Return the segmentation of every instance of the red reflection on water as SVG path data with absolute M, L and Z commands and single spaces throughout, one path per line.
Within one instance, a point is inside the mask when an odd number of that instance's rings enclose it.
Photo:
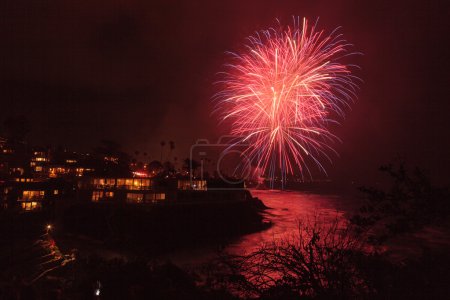
M 268 229 L 263 231 L 247 235 L 240 238 L 228 246 L 226 250 L 235 254 L 242 254 L 251 252 L 255 250 L 261 245 L 265 243 L 270 243 L 275 240 L 289 238 L 298 233 L 299 223 L 311 223 L 316 219 L 325 226 L 339 220 L 343 219 L 346 213 L 353 211 L 356 206 L 354 199 L 333 195 L 324 195 L 293 191 L 263 190 L 251 190 L 252 195 L 262 200 L 266 206 L 271 207 L 265 213 L 266 220 L 271 222 L 272 226 Z

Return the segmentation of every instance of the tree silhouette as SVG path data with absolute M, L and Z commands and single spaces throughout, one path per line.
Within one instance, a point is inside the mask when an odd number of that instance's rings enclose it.
M 117 156 L 121 152 L 121 148 L 120 144 L 115 141 L 109 140 L 104 140 L 101 140 L 101 145 L 93 150 L 97 154 L 107 156 Z
M 190 175 L 194 175 L 194 174 L 198 168 L 199 166 L 200 168 L 200 163 L 195 160 L 191 160 L 190 158 L 187 158 L 184 160 L 183 169 L 193 174 Z
M 163 168 L 163 167 L 160 161 L 154 160 L 148 164 L 148 170 L 153 173 L 157 174 L 161 172 Z
M 391 184 L 388 188 L 382 189 L 375 187 L 361 187 L 360 189 L 366 196 L 365 202 L 358 213 L 351 218 L 351 222 L 358 227 L 359 231 L 371 231 L 370 241 L 376 243 L 381 243 L 397 235 L 412 232 L 431 224 L 439 224 L 447 220 L 450 213 L 450 204 L 448 200 L 450 197 L 450 192 L 448 188 L 444 187 L 434 186 L 425 172 L 418 168 L 410 169 L 406 167 L 404 161 L 397 164 L 389 164 L 380 168 L 381 171 L 389 176 L 391 180 Z
M 173 164 L 169 161 L 165 161 L 167 162 L 164 162 L 163 167 L 164 175 L 173 175 L 175 172 L 175 168 Z
M 174 158 L 174 165 L 176 170 L 177 170 L 178 158 L 176 155 Z
M 161 149 L 161 158 L 160 160 L 162 163 L 163 159 L 163 149 L 166 144 L 166 143 L 163 139 L 160 143 Z
M 175 142 L 173 141 L 169 141 L 169 152 L 168 159 L 170 160 L 171 157 L 174 149 L 175 149 Z
M 271 242 L 264 244 L 249 254 L 239 255 L 224 254 L 215 262 L 211 266 L 209 270 L 214 276 L 210 276 L 210 285 L 216 288 L 235 291 L 246 299 L 350 299 L 370 293 L 370 278 L 361 267 L 359 263 L 364 260 L 369 260 L 372 253 L 365 254 L 361 251 L 365 246 L 364 241 L 353 235 L 352 230 L 345 222 L 336 220 L 329 225 L 316 218 L 312 222 L 298 223 L 298 229 L 295 235 L 281 239 L 275 239 Z
M 131 159 L 129 155 L 121 150 L 121 145 L 115 141 L 109 140 L 102 140 L 100 146 L 94 149 L 94 153 L 96 154 L 97 158 L 97 167 L 95 168 L 97 172 L 103 175 L 128 176 L 130 172 L 129 165 Z M 103 159 L 106 157 L 113 158 L 109 160 Z

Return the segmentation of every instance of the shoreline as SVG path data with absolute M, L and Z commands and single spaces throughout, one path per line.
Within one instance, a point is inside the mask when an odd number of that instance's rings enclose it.
M 261 200 L 253 197 L 246 201 L 223 203 L 203 203 L 152 207 L 144 209 L 136 206 L 102 206 L 87 203 L 76 205 L 70 208 L 59 221 L 64 230 L 54 237 L 65 251 L 69 251 L 77 246 L 82 257 L 92 254 L 115 258 L 120 257 L 135 257 L 158 258 L 170 257 L 174 253 L 188 252 L 193 249 L 204 248 L 215 248 L 219 251 L 232 241 L 246 235 L 264 230 L 272 226 L 264 221 L 263 211 L 268 209 Z M 86 228 L 83 224 L 97 224 L 96 230 Z

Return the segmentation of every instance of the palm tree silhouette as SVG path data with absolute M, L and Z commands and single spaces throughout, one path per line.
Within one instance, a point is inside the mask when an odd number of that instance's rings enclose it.
M 168 159 L 169 161 L 171 157 L 174 149 L 175 149 L 175 142 L 173 141 L 169 141 L 169 152 Z
M 166 143 L 163 139 L 160 143 L 161 147 L 161 160 L 160 160 L 162 164 L 163 158 L 163 149 L 166 144 Z
M 178 171 L 177 164 L 178 166 L 178 158 L 176 155 L 174 158 L 174 162 L 175 170 Z

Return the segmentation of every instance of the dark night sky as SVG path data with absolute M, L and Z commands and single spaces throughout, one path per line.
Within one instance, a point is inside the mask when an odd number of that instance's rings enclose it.
M 275 17 L 288 24 L 292 15 L 320 18 L 319 27 L 330 31 L 341 24 L 344 35 L 365 55 L 354 59 L 363 69 L 358 74 L 364 81 L 356 104 L 336 132 L 344 142 L 336 147 L 342 157 L 334 159 L 334 166 L 328 166 L 332 178 L 360 178 L 401 154 L 410 161 L 445 177 L 450 166 L 450 145 L 449 138 L 450 118 L 448 62 L 449 8 L 445 1 L 320 1 L 282 0 L 272 1 L 252 0 L 204 1 L 130 0 L 122 1 L 2 0 L 0 6 L 0 78 L 1 120 L 10 115 L 25 114 L 33 124 L 31 140 L 43 144 L 64 145 L 81 150 L 89 150 L 103 138 L 118 140 L 129 150 L 147 151 L 157 157 L 160 139 L 175 140 L 179 157 L 187 157 L 189 145 L 199 138 L 215 138 L 223 131 L 210 114 L 210 99 L 214 92 L 212 85 L 226 57 L 224 51 L 240 49 L 244 38 L 256 30 L 275 25 Z

